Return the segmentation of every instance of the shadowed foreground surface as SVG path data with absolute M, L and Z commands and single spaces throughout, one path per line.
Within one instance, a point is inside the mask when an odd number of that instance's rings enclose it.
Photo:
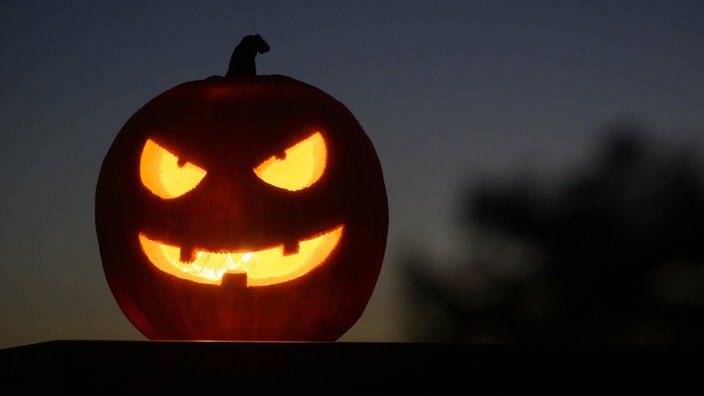
M 489 386 L 494 390 L 503 388 L 570 389 L 601 388 L 607 384 L 612 391 L 622 385 L 630 389 L 659 385 L 671 391 L 686 386 L 698 378 L 697 357 L 701 356 L 702 348 L 647 346 L 605 347 L 548 347 L 489 344 L 405 343 L 174 342 L 132 341 L 51 341 L 0 350 L 1 385 L 14 391 L 101 390 L 132 393 L 147 389 L 163 392 L 224 391 L 232 393 L 245 389 L 266 394 L 288 390 L 324 391 L 328 394 L 374 394 L 398 391 L 415 391 L 417 386 L 429 386 L 442 394 Z

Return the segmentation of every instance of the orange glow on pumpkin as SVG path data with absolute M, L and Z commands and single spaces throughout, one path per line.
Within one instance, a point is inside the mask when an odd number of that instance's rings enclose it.
M 151 262 L 161 270 L 180 278 L 200 283 L 217 285 L 221 283 L 223 275 L 227 273 L 242 273 L 247 275 L 247 286 L 263 286 L 287 281 L 302 276 L 323 263 L 338 243 L 344 227 L 340 225 L 332 230 L 315 237 L 299 242 L 299 248 L 298 252 L 286 255 L 282 245 L 262 250 L 251 252 L 236 251 L 230 252 L 216 252 L 196 251 L 194 260 L 190 262 L 184 262 L 180 260 L 180 247 L 168 245 L 150 239 L 144 233 L 140 233 L 139 238 L 143 250 Z
M 293 191 L 297 191 L 308 187 L 315 183 L 324 173 L 327 159 L 327 150 L 325 141 L 320 132 L 315 132 L 313 135 L 285 150 L 285 158 L 270 157 L 254 168 L 255 174 L 264 181 L 276 187 Z
M 151 139 L 148 139 L 144 146 L 140 160 L 140 175 L 143 185 L 147 187 L 152 193 L 164 199 L 171 199 L 182 195 L 196 187 L 205 176 L 207 172 L 203 169 L 191 163 L 186 163 L 183 165 L 178 165 L 178 157 L 159 145 Z
M 177 277 L 200 283 L 219 285 L 225 273 L 246 273 L 248 286 L 260 286 L 283 282 L 299 277 L 322 264 L 338 243 L 344 226 L 340 225 L 332 230 L 299 242 L 298 252 L 285 255 L 283 245 L 252 252 L 239 251 L 221 252 L 195 251 L 194 260 L 189 262 L 181 261 L 181 248 L 153 240 L 143 233 L 139 234 L 140 245 L 151 263 L 161 270 Z M 327 148 L 321 132 L 315 133 L 286 149 L 284 158 L 272 156 L 253 169 L 254 173 L 263 181 L 276 187 L 297 192 L 314 184 L 324 173 L 327 157 Z M 194 189 L 207 174 L 205 170 L 189 162 L 179 166 L 179 157 L 149 138 L 144 145 L 140 159 L 140 175 L 143 185 L 156 195 L 164 199 L 176 198 Z

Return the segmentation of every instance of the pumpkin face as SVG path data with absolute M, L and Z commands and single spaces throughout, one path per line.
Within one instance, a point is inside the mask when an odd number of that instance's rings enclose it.
M 128 120 L 107 152 L 101 168 L 96 193 L 96 227 L 103 268 L 113 295 L 128 319 L 149 339 L 272 340 L 335 341 L 357 321 L 372 294 L 383 261 L 388 223 L 387 199 L 380 164 L 371 141 L 346 107 L 321 90 L 283 75 L 234 78 L 215 77 L 181 84 L 154 98 Z

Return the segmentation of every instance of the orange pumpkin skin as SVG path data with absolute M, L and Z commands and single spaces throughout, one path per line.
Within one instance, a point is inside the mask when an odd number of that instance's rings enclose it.
M 373 145 L 355 118 L 343 104 L 315 87 L 279 74 L 233 78 L 215 77 L 181 84 L 154 98 L 131 117 L 117 135 L 102 162 L 95 195 L 95 221 L 100 254 L 106 279 L 119 307 L 135 327 L 151 340 L 250 340 L 335 341 L 359 319 L 375 287 L 384 256 L 388 224 L 388 206 L 382 171 Z M 339 225 L 344 227 L 338 244 L 320 266 L 297 278 L 264 286 L 248 286 L 244 274 L 225 274 L 220 285 L 198 283 L 168 274 L 153 265 L 142 250 L 138 236 L 142 231 L 168 244 L 211 251 L 256 250 L 278 245 L 295 246 L 296 242 Z M 292 192 L 264 183 L 251 169 L 273 155 L 281 156 L 284 150 L 317 130 L 322 134 L 327 146 L 327 165 L 320 179 L 308 188 Z M 200 165 L 209 172 L 194 189 L 174 199 L 159 198 L 140 181 L 140 155 L 147 139 L 153 139 L 184 161 Z

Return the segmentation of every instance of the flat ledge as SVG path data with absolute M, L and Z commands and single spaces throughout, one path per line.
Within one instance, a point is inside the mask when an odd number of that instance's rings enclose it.
M 704 347 L 633 346 L 585 347 L 523 346 L 487 344 L 351 342 L 318 343 L 300 342 L 122 341 L 57 340 L 0 350 L 0 372 L 5 386 L 31 390 L 93 388 L 97 386 L 126 391 L 137 385 L 142 389 L 153 385 L 161 391 L 246 389 L 273 390 L 282 388 L 324 390 L 333 394 L 365 392 L 371 388 L 395 390 L 399 385 L 466 386 L 470 383 L 496 386 L 556 384 L 555 379 L 570 379 L 593 384 L 617 381 L 644 384 L 673 372 L 682 385 L 690 377 L 699 380 L 700 366 L 694 362 L 700 361 Z

